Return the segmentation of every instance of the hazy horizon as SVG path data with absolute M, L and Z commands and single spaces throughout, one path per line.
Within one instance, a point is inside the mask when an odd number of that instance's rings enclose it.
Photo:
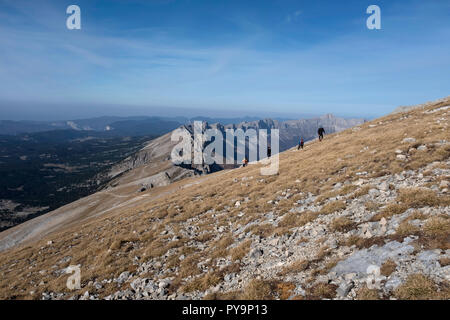
M 51 104 L 46 105 L 31 103 L 20 103 L 12 104 L 0 102 L 4 106 L 0 115 L 0 121 L 53 121 L 76 120 L 106 117 L 121 117 L 125 118 L 140 117 L 152 117 L 175 118 L 179 117 L 190 118 L 197 117 L 220 118 L 243 118 L 248 117 L 262 119 L 266 118 L 289 119 L 315 118 L 330 113 L 337 117 L 346 118 L 361 118 L 370 119 L 374 117 L 369 114 L 348 114 L 336 112 L 319 112 L 303 113 L 275 112 L 265 111 L 261 112 L 255 111 L 223 110 L 192 108 L 158 107 L 129 106 L 115 105 L 96 105 L 94 109 L 87 106 L 79 107 L 67 105 L 58 109 L 58 105 Z M 15 111 L 19 105 L 20 112 Z

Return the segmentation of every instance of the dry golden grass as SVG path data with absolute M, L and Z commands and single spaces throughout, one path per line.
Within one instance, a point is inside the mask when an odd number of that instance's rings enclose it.
M 352 194 L 349 197 L 349 198 L 354 199 L 361 197 L 367 194 L 368 194 L 369 190 L 374 188 L 375 187 L 371 185 L 367 185 L 358 189 Z
M 291 298 L 292 294 L 296 287 L 296 285 L 290 282 L 276 282 L 275 287 L 275 289 L 277 293 L 278 298 L 282 300 L 287 300 L 290 296 Z
M 386 206 L 382 211 L 374 216 L 371 220 L 374 221 L 378 221 L 382 219 L 384 217 L 386 220 L 394 215 L 401 214 L 409 208 L 406 205 L 402 204 L 395 203 L 391 203 Z
M 390 276 L 396 269 L 397 265 L 393 260 L 389 259 L 383 263 L 380 269 L 382 275 L 386 276 Z
M 231 249 L 230 248 L 230 253 L 232 261 L 240 260 L 250 251 L 250 247 L 252 243 L 252 241 L 250 240 L 246 240 L 237 246 Z
M 440 263 L 441 267 L 444 267 L 450 265 L 450 258 L 444 257 L 439 260 L 439 265 Z
M 218 292 L 210 293 L 203 298 L 203 300 L 239 300 L 239 298 L 241 294 L 241 292 L 235 291 L 231 292 L 224 292 L 226 293 Z
M 344 201 L 340 200 L 336 201 L 333 201 L 328 203 L 323 206 L 320 212 L 320 214 L 330 214 L 339 211 L 343 210 L 346 208 L 346 204 Z
M 368 289 L 367 286 L 365 286 L 358 290 L 356 298 L 358 300 L 380 300 L 379 293 L 379 291 L 375 289 Z
M 421 274 L 413 274 L 409 275 L 405 282 L 395 289 L 394 295 L 397 299 L 406 300 L 439 300 L 443 299 L 446 300 L 450 298 L 450 291 L 448 285 L 441 288 L 438 287 L 432 280 Z
M 438 206 L 442 204 L 441 200 L 434 191 L 427 188 L 408 188 L 406 189 L 400 189 L 398 194 L 397 201 L 402 203 L 408 208 L 419 208 L 427 206 Z
M 330 254 L 331 254 L 331 251 L 327 245 L 322 245 L 319 249 L 316 255 L 315 261 L 319 261 L 323 259 Z
M 355 228 L 356 227 L 356 223 L 355 223 L 350 219 L 346 217 L 341 217 L 337 218 L 332 222 L 330 227 L 332 231 L 342 232 L 344 233 L 349 231 Z
M 282 227 L 292 228 L 295 227 L 300 227 L 308 223 L 313 221 L 317 218 L 318 214 L 318 213 L 310 211 L 305 211 L 301 212 L 290 212 L 284 215 L 282 219 L 277 226 Z
M 342 258 L 332 258 L 332 259 L 326 262 L 324 267 L 322 269 L 318 270 L 315 271 L 323 275 L 329 273 L 333 267 L 334 268 L 338 263 L 338 262 L 342 260 Z
M 298 273 L 306 270 L 310 266 L 310 262 L 307 260 L 302 259 L 295 261 L 289 265 L 283 267 L 281 271 L 277 274 L 280 276 L 285 276 L 292 273 Z
M 197 278 L 192 281 L 181 287 L 181 291 L 185 292 L 198 291 L 204 291 L 211 287 L 216 285 L 222 280 L 218 273 L 216 272 L 208 272 L 208 273 L 202 276 Z
M 251 231 L 252 231 L 252 234 L 257 235 L 263 238 L 266 238 L 270 236 L 274 233 L 275 229 L 275 227 L 270 223 L 267 223 L 259 225 L 254 225 Z
M 439 196 L 433 191 L 427 188 L 407 188 L 405 189 L 400 189 L 395 203 L 392 203 L 388 205 L 379 213 L 372 218 L 372 221 L 377 221 L 384 217 L 386 219 L 395 215 L 400 214 L 410 208 L 420 208 L 428 206 L 434 207 L 439 206 L 446 206 L 450 205 L 450 197 L 446 196 Z
M 450 218 L 447 216 L 437 216 L 439 217 L 434 217 L 430 219 L 425 223 L 424 227 L 424 231 L 425 235 L 430 236 L 446 236 L 450 235 Z
M 217 270 L 211 270 L 206 273 L 202 273 L 197 267 L 195 261 L 195 268 L 192 262 L 185 266 L 186 267 L 190 265 L 194 270 L 190 273 L 188 269 L 184 269 L 185 273 L 180 273 L 171 284 L 170 289 L 169 287 L 170 292 L 175 292 L 179 289 L 181 292 L 204 291 L 214 286 L 223 281 L 224 276 L 229 273 L 238 273 L 240 270 L 240 264 L 235 263 L 228 266 L 224 268 Z M 183 283 L 182 279 L 188 276 L 193 276 L 196 275 L 200 275 L 191 281 Z M 196 261 L 198 262 L 198 256 L 196 256 Z
M 419 228 L 418 227 L 413 225 L 409 222 L 407 221 L 403 221 L 399 226 L 396 231 L 396 235 L 401 238 L 404 238 L 408 236 L 416 234 L 419 232 Z
M 222 258 L 220 257 L 225 257 L 229 254 L 228 251 L 228 247 L 235 242 L 234 241 L 232 234 L 227 234 L 216 240 L 211 244 L 211 247 L 209 251 L 210 253 L 210 257 L 213 259 Z
M 335 297 L 336 296 L 336 292 L 337 286 L 333 284 L 324 283 L 320 283 L 306 289 L 306 299 L 311 300 L 327 299 L 331 299 Z
M 366 202 L 365 203 L 365 207 L 367 211 L 373 212 L 378 210 L 380 206 L 379 204 L 373 201 L 368 201 Z
M 339 196 L 344 196 L 351 192 L 355 191 L 357 188 L 357 186 L 353 185 L 347 185 L 337 190 L 328 191 L 318 196 L 315 202 L 318 203 L 322 203 L 330 198 L 333 198 Z
M 195 236 L 195 240 L 199 242 L 207 242 L 213 239 L 214 238 L 214 234 L 212 233 L 202 233 L 202 234 L 197 236 L 196 238 Z
M 424 220 L 428 218 L 428 216 L 420 211 L 416 210 L 408 216 L 407 221 L 414 220 Z
M 352 246 L 354 245 L 358 248 L 360 249 L 369 248 L 374 245 L 382 246 L 385 244 L 385 240 L 383 237 L 373 236 L 375 237 L 365 238 L 354 235 L 352 235 L 345 240 L 344 245 L 348 246 Z
M 418 232 L 419 238 L 417 241 L 420 246 L 425 249 L 439 249 L 446 250 L 450 249 L 450 225 L 448 216 L 443 215 L 441 216 L 433 217 L 427 220 L 422 231 Z
M 185 278 L 189 276 L 193 276 L 201 273 L 201 271 L 197 266 L 198 262 L 200 258 L 200 254 L 194 254 L 187 257 L 183 260 L 180 262 L 179 273 L 182 278 Z
M 244 290 L 244 292 L 240 295 L 240 299 L 245 300 L 269 300 L 274 298 L 275 289 L 273 283 L 269 281 L 253 279 L 250 282 Z
M 285 300 L 292 296 L 292 293 L 295 288 L 294 284 L 289 282 L 285 282 L 270 280 L 262 280 L 252 279 L 242 291 L 222 292 L 217 292 L 211 293 L 204 297 L 204 300 L 267 300 L 278 299 Z
M 282 223 L 285 229 L 300 226 L 315 219 L 317 214 L 301 213 L 297 216 L 285 213 L 302 197 L 292 190 L 292 198 L 281 200 L 278 206 L 266 203 L 274 200 L 280 191 L 300 189 L 304 194 L 309 192 L 326 201 L 325 193 L 332 192 L 333 184 L 356 181 L 358 172 L 366 171 L 373 177 L 421 168 L 430 163 L 448 159 L 450 155 L 450 145 L 437 146 L 433 143 L 443 140 L 450 140 L 450 132 L 442 130 L 442 124 L 436 124 L 434 118 L 442 113 L 427 114 L 421 109 L 402 114 L 394 114 L 360 125 L 361 130 L 356 132 L 351 129 L 335 134 L 327 135 L 323 142 L 312 141 L 302 153 L 288 151 L 280 154 L 280 168 L 278 176 L 260 176 L 261 163 L 244 168 L 212 174 L 205 177 L 188 179 L 166 187 L 155 188 L 146 203 L 132 207 L 111 209 L 107 214 L 93 217 L 80 224 L 73 224 L 57 230 L 39 241 L 22 245 L 0 253 L 0 299 L 38 299 L 44 291 L 64 292 L 70 295 L 84 293 L 85 289 L 69 293 L 65 285 L 67 275 L 56 277 L 50 272 L 40 275 L 41 270 L 51 270 L 52 266 L 65 267 L 69 264 L 82 264 L 82 284 L 111 278 L 126 270 L 134 270 L 133 260 L 137 255 L 142 263 L 151 258 L 166 263 L 161 257 L 171 249 L 175 251 L 169 261 L 173 265 L 187 243 L 187 239 L 182 238 L 171 242 L 169 236 L 160 235 L 162 230 L 171 229 L 180 237 L 182 228 L 180 224 L 194 218 L 199 220 L 190 224 L 200 229 L 200 234 L 195 240 L 204 243 L 208 249 L 203 253 L 191 252 L 179 265 L 178 284 L 190 288 L 204 288 L 220 279 L 222 275 L 214 272 L 201 276 L 190 284 L 183 281 L 187 276 L 200 276 L 196 263 L 210 258 L 212 266 L 217 258 L 233 255 L 233 249 L 228 249 L 237 239 L 216 240 L 215 226 L 243 225 L 261 218 L 262 214 L 272 211 L 277 215 L 286 215 Z M 449 197 L 439 196 L 431 191 L 406 189 L 399 191 L 397 208 L 392 204 L 379 213 L 378 219 L 401 213 L 410 208 L 449 205 Z M 425 248 L 439 248 L 444 249 L 448 247 L 448 223 L 442 218 L 429 222 L 420 233 L 418 242 Z M 395 149 L 406 149 L 415 145 L 402 145 L 403 137 L 415 137 L 416 143 L 429 145 L 428 151 L 411 153 L 407 161 L 396 161 Z M 361 248 L 384 243 L 384 238 L 374 237 L 367 239 L 352 237 L 345 241 Z M 366 187 L 358 189 L 345 185 L 336 195 L 345 195 L 348 201 L 364 195 L 370 189 Z M 346 208 L 345 201 L 334 201 L 323 206 L 321 214 L 332 214 Z M 253 230 L 264 237 L 276 231 L 263 221 Z M 107 286 L 98 292 L 100 298 L 118 289 L 113 286 Z M 225 214 L 214 218 L 211 208 L 224 210 Z M 57 263 L 66 255 L 73 258 L 66 265 Z M 367 210 L 377 211 L 376 203 L 366 203 Z M 54 240 L 54 245 L 46 246 L 47 240 Z M 233 205 L 238 200 L 242 202 L 238 209 Z M 242 182 L 242 177 L 255 177 Z M 34 286 L 43 280 L 44 286 Z M 191 182 L 201 182 L 188 187 Z M 33 296 L 28 293 L 32 290 L 36 291 Z M 360 152 L 367 145 L 368 151 Z M 406 115 L 410 117 L 405 120 L 400 119 Z M 237 216 L 241 212 L 245 213 L 243 217 Z M 236 297 L 233 292 L 229 297 Z M 430 169 L 430 177 L 434 178 Z

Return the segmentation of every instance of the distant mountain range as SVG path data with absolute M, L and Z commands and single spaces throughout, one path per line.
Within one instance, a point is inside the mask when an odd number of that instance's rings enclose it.
M 233 125 L 233 124 L 224 126 L 218 125 L 218 128 L 222 130 L 231 129 L 242 129 L 245 131 L 249 129 L 254 129 L 258 132 L 261 129 L 268 129 L 269 134 L 271 129 L 280 129 L 280 151 L 283 151 L 297 145 L 301 137 L 306 141 L 314 139 L 317 135 L 317 131 L 319 127 L 323 127 L 326 133 L 334 133 L 365 122 L 365 119 L 346 119 L 335 116 L 331 114 L 327 114 L 320 117 L 309 119 L 305 119 L 281 121 L 278 120 L 268 119 L 241 123 Z
M 120 136 L 134 135 L 138 136 L 152 134 L 162 134 L 179 126 L 181 122 L 174 120 L 164 119 L 156 117 L 100 117 L 97 118 L 74 120 L 46 122 L 24 121 L 20 121 L 0 120 L 0 135 L 16 135 L 26 133 L 33 133 L 46 131 L 61 130 L 90 131 L 107 132 L 111 135 Z
M 195 120 L 201 121 L 205 121 L 210 123 L 233 124 L 258 120 L 260 118 L 254 117 L 228 118 L 213 118 L 198 116 L 190 118 L 184 117 L 150 117 L 146 116 L 126 117 L 119 117 L 107 116 L 87 119 L 56 121 L 24 121 L 0 120 L 0 135 L 16 135 L 26 133 L 31 133 L 58 130 L 94 131 L 107 132 L 112 136 L 129 136 L 158 135 L 166 133 L 181 125 L 189 123 Z

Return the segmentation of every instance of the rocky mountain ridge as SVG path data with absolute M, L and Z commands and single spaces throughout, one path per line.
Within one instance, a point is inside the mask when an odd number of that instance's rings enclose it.
M 162 136 L 149 142 L 144 148 L 115 166 L 109 172 L 110 177 L 118 177 L 109 184 L 113 186 L 133 182 L 137 187 L 150 188 L 166 185 L 186 177 L 216 172 L 226 168 L 239 167 L 242 159 L 237 159 L 234 155 L 235 165 L 228 166 L 219 164 L 206 165 L 175 165 L 171 163 L 170 153 L 178 141 L 171 141 L 172 131 Z M 224 125 L 219 123 L 210 123 L 202 121 L 202 131 L 209 129 L 218 129 L 225 138 L 225 131 L 231 129 L 236 130 L 241 129 L 245 132 L 250 129 L 254 129 L 258 133 L 260 129 L 268 129 L 268 139 L 270 142 L 270 129 L 280 129 L 280 138 L 279 147 L 280 151 L 284 151 L 298 144 L 301 137 L 306 141 L 316 138 L 317 130 L 320 126 L 324 127 L 326 133 L 334 133 L 359 124 L 364 123 L 365 119 L 347 119 L 336 117 L 331 114 L 327 114 L 318 118 L 282 121 L 268 119 Z M 193 147 L 193 125 L 191 123 L 181 126 L 191 135 L 191 144 Z M 223 157 L 227 157 L 224 146 Z

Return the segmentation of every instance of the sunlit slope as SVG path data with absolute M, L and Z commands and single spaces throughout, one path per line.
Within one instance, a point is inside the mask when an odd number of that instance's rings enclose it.
M 120 201 L 105 214 L 91 217 L 49 234 L 37 242 L 30 241 L 21 247 L 0 253 L 0 298 L 39 299 L 98 298 L 161 299 L 202 298 L 285 299 L 346 299 L 393 298 L 406 299 L 449 298 L 449 263 L 450 199 L 448 191 L 450 176 L 450 132 L 448 125 L 450 98 L 436 103 L 378 119 L 336 134 L 326 135 L 324 142 L 312 141 L 302 150 L 291 149 L 280 154 L 279 175 L 265 176 L 260 175 L 260 164 L 180 181 L 151 196 L 127 194 L 125 207 Z M 64 268 L 70 265 L 80 265 L 82 289 L 71 291 L 66 287 L 67 275 Z M 380 268 L 379 285 L 367 287 L 367 269 L 371 264 Z

